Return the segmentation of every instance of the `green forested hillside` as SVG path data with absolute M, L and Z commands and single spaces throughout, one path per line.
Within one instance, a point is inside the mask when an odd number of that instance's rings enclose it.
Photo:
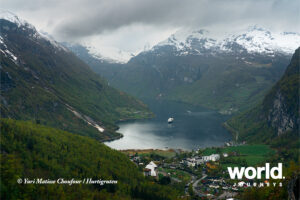
M 283 134 L 297 135 L 299 130 L 299 92 L 300 79 L 299 75 L 300 61 L 300 48 L 298 48 L 293 56 L 289 65 L 286 70 L 285 74 L 283 76 L 266 95 L 261 104 L 260 104 L 246 112 L 235 117 L 228 122 L 228 126 L 235 128 L 239 140 L 258 141 L 269 141 L 278 136 L 285 135 Z
M 107 82 L 94 73 L 90 68 L 72 53 L 55 42 L 45 38 L 38 33 L 32 26 L 26 25 L 19 26 L 16 24 L 0 18 L 1 37 L 0 50 L 1 94 L 1 116 L 24 120 L 35 120 L 42 124 L 46 124 L 83 135 L 87 135 L 100 140 L 110 139 L 119 135 L 114 132 L 116 126 L 114 125 L 115 121 L 122 119 L 127 119 L 149 117 L 150 115 L 145 105 L 141 102 L 128 95 L 109 86 Z M 101 133 L 95 128 L 89 125 L 87 121 L 93 124 L 97 124 L 104 127 L 105 131 Z
M 97 141 L 87 137 L 75 135 L 67 132 L 41 125 L 37 125 L 31 122 L 17 121 L 9 119 L 1 119 L 0 125 L 1 131 L 1 181 L 0 186 L 1 192 L 1 199 L 61 199 L 169 199 L 176 199 L 178 195 L 176 191 L 168 187 L 147 181 L 132 162 L 123 154 L 109 148 Z M 18 184 L 16 180 L 20 178 L 36 179 L 39 178 L 54 180 L 60 178 L 64 178 L 65 180 L 91 178 L 94 180 L 117 180 L 118 184 L 100 186 L 99 184 L 81 185 L 38 184 Z

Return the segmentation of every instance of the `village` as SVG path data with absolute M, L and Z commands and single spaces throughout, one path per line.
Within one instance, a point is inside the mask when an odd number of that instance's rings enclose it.
M 249 164 L 259 164 L 257 163 L 253 163 L 253 158 L 264 158 L 272 152 L 267 146 L 259 145 L 247 145 L 244 143 L 239 144 L 225 143 L 224 147 L 220 147 L 192 150 L 194 151 L 188 151 L 168 149 L 162 150 L 128 150 L 125 152 L 131 160 L 147 178 L 161 184 L 173 184 L 171 185 L 182 190 L 182 197 L 192 196 L 195 199 L 229 199 L 236 196 L 247 187 L 251 187 L 248 182 L 252 180 L 231 180 L 228 174 L 227 167 L 230 166 L 246 166 Z

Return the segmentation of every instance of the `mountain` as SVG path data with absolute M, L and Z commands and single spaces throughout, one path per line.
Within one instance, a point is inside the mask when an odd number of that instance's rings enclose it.
M 117 62 L 112 62 L 112 60 L 105 59 L 96 55 L 90 51 L 89 47 L 84 46 L 79 44 L 73 43 L 62 42 L 61 45 L 73 52 L 74 54 L 87 64 L 88 64 L 93 71 L 97 72 L 100 76 L 104 78 L 108 77 L 112 77 L 117 71 L 125 65 L 121 63 Z M 101 66 L 100 69 L 102 70 L 99 70 L 99 66 Z
M 241 53 L 266 54 L 270 56 L 274 55 L 275 53 L 292 54 L 300 42 L 300 34 L 292 32 L 272 33 L 268 30 L 257 25 L 250 26 L 245 30 L 234 33 L 226 33 L 222 35 L 203 29 L 197 30 L 181 30 L 172 35 L 166 40 L 161 42 L 152 48 L 152 52 L 164 46 L 171 46 L 175 51 L 177 55 L 201 55 L 209 53 L 212 54 L 223 53 L 240 55 Z
M 299 124 L 300 120 L 299 115 L 300 109 L 299 105 L 300 89 L 299 91 L 300 81 L 299 71 L 300 67 L 300 47 L 295 52 L 292 58 L 291 62 L 287 68 L 284 75 L 276 85 L 272 89 L 266 96 L 263 102 L 263 107 L 267 117 L 269 125 L 274 128 L 277 135 L 280 135 L 290 131 L 297 133 L 299 130 Z
M 89 45 L 85 47 L 91 55 L 97 59 L 98 59 L 111 63 L 116 63 L 123 64 L 128 62 L 128 60 L 134 56 L 134 53 L 132 52 L 124 51 L 114 47 L 107 47 L 103 49 L 100 48 L 100 49 L 93 47 L 95 46 Z
M 269 187 L 253 188 L 244 192 L 241 196 L 242 199 L 254 199 L 258 197 L 263 198 L 278 199 L 281 194 L 286 194 L 283 196 L 289 196 L 290 199 L 297 199 L 299 184 L 300 161 L 299 150 L 300 141 L 299 128 L 299 124 L 300 120 L 299 116 L 300 112 L 299 104 L 300 90 L 300 76 L 299 72 L 300 66 L 300 46 L 295 52 L 284 74 L 281 78 L 268 92 L 261 103 L 250 109 L 236 116 L 225 123 L 225 125 L 235 136 L 236 140 L 241 141 L 247 141 L 247 143 L 267 143 L 271 148 L 276 149 L 276 155 L 269 158 L 266 162 L 273 163 L 283 163 L 286 174 L 283 186 L 284 187 L 276 188 L 276 192 L 271 192 Z
M 300 92 L 299 88 L 300 82 L 299 70 L 300 66 L 300 47 L 295 52 L 284 74 L 281 78 L 266 95 L 261 103 L 255 107 L 235 117 L 227 122 L 228 125 L 235 130 L 235 134 L 239 140 L 258 141 L 268 142 L 280 137 L 282 142 L 282 137 L 296 138 L 294 142 L 299 140 L 299 124 L 300 120 L 299 115 L 300 111 L 299 106 L 299 100 Z
M 124 93 L 109 86 L 107 82 L 91 70 L 89 66 L 84 63 L 66 48 L 47 36 L 40 33 L 33 26 L 9 12 L 1 12 L 0 17 L 0 61 L 1 83 L 1 117 L 11 118 L 25 120 L 34 120 L 38 123 L 56 127 L 65 130 L 83 135 L 87 135 L 100 140 L 106 140 L 121 136 L 115 132 L 116 128 L 115 122 L 124 119 L 131 119 L 148 117 L 151 115 L 143 103 Z
M 1 176 L 0 189 L 1 199 L 30 199 L 34 200 L 43 199 L 99 199 L 103 200 L 136 199 L 159 199 L 170 200 L 177 199 L 178 193 L 175 189 L 148 181 L 139 171 L 137 166 L 128 159 L 126 155 L 110 148 L 95 140 L 87 137 L 72 134 L 68 132 L 29 122 L 17 121 L 10 119 L 0 119 L 1 139 L 1 162 L 0 166 Z M 74 179 L 77 180 L 91 179 L 95 181 L 114 180 L 118 184 L 106 184 L 102 185 L 96 182 L 89 184 L 38 184 L 37 179 L 56 181 L 61 178 L 66 181 Z M 26 178 L 30 180 L 35 180 L 37 184 L 24 184 Z M 23 180 L 22 184 L 18 184 L 17 179 Z
M 300 42 L 300 35 L 296 33 L 284 33 L 276 34 L 257 26 L 253 26 L 239 33 L 214 36 L 214 33 L 204 30 L 186 30 L 177 32 L 164 41 L 156 45 L 152 49 L 143 52 L 134 57 L 126 64 L 111 64 L 98 59 L 90 55 L 77 53 L 80 58 L 91 66 L 93 70 L 109 80 L 110 84 L 139 98 L 160 98 L 200 105 L 217 110 L 225 114 L 229 114 L 247 109 L 259 102 L 268 89 L 277 81 L 284 72 L 292 53 Z M 74 48 L 70 47 L 73 52 Z

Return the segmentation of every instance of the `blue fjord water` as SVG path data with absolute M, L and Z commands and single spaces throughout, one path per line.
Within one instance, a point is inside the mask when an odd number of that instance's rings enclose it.
M 145 101 L 151 110 L 151 111 L 155 113 L 155 118 L 151 119 L 125 122 L 122 122 L 117 125 L 121 128 L 117 131 L 124 135 L 124 138 L 104 143 L 112 148 L 120 150 L 129 149 L 163 149 L 168 148 L 189 150 L 206 147 L 216 146 L 220 146 L 224 144 L 224 142 L 231 140 L 231 134 L 226 129 L 222 127 L 222 123 L 228 119 L 228 116 L 222 115 L 215 111 L 209 110 L 198 106 L 194 106 L 182 103 L 167 101 L 149 100 Z M 174 117 L 174 122 L 168 125 L 167 120 L 170 117 Z

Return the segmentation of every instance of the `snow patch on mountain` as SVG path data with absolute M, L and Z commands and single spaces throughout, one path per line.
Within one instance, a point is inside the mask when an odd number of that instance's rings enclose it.
M 248 52 L 253 53 L 253 52 L 260 53 L 270 53 L 281 52 L 291 54 L 299 47 L 300 43 L 300 34 L 296 33 L 290 33 L 286 32 L 282 33 L 272 33 L 268 30 L 254 26 L 255 27 L 250 27 L 247 32 L 240 35 L 232 35 L 231 40 L 244 47 Z
M 4 44 L 4 40 L 2 36 L 0 34 L 0 44 L 7 46 Z
M 87 50 L 88 50 L 90 55 L 99 60 L 104 60 L 108 62 L 115 63 L 121 63 L 123 64 L 128 62 L 128 60 L 134 56 L 136 54 L 124 51 L 123 51 L 113 47 L 107 47 L 106 46 L 105 51 L 102 51 L 100 47 L 100 49 L 93 46 L 86 46 Z
M 7 49 L 5 49 L 1 48 L 0 51 L 1 52 L 5 55 L 3 56 L 10 58 L 15 64 L 19 64 L 17 62 L 18 59 L 17 56 L 15 56 L 12 52 Z
M 51 43 L 51 45 L 60 50 L 62 50 L 68 52 L 69 52 L 69 49 L 66 48 L 54 39 L 51 35 L 46 32 L 42 31 L 41 31 L 37 33 L 40 34 L 38 35 L 45 39 Z
M 193 46 L 192 45 L 192 40 L 195 39 L 201 40 L 202 39 L 207 39 L 213 37 L 209 31 L 204 29 L 197 30 L 187 29 L 182 29 L 173 34 L 167 39 L 157 44 L 156 46 L 172 45 L 176 47 L 179 50 L 181 50 L 185 48 Z M 209 40 L 205 45 L 208 47 L 214 46 L 215 44 L 215 39 L 211 39 L 213 40 Z
M 15 61 L 17 61 L 17 57 L 7 49 L 4 51 Z
M 16 64 L 18 64 L 17 60 L 18 61 L 17 55 L 16 57 L 9 49 L 8 49 L 6 44 L 4 43 L 4 39 L 1 35 L 0 37 L 0 53 L 1 51 L 4 55 L 4 56 L 9 58 Z
M 15 24 L 19 27 L 24 26 L 30 28 L 35 29 L 33 25 L 30 24 L 26 21 L 22 19 L 21 19 L 17 16 L 11 12 L 4 10 L 0 10 L 0 19 L 4 19 L 11 22 Z

